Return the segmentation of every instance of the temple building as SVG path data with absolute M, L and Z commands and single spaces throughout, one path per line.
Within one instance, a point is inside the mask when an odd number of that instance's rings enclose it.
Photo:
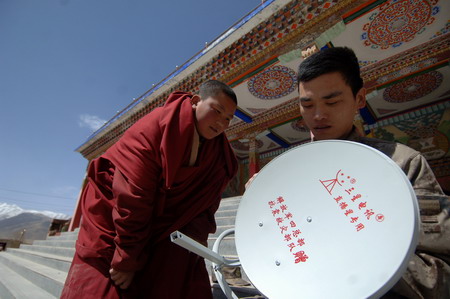
M 102 154 L 121 137 L 125 130 L 146 114 L 163 104 L 170 93 L 178 90 L 196 93 L 200 84 L 208 79 L 217 79 L 230 85 L 237 94 L 239 103 L 238 109 L 226 133 L 239 160 L 240 168 L 238 174 L 225 191 L 224 197 L 242 195 L 248 178 L 275 157 L 287 150 L 310 140 L 310 133 L 303 123 L 298 104 L 298 86 L 296 75 L 298 66 L 307 56 L 325 47 L 347 46 L 353 49 L 358 57 L 367 93 L 367 105 L 355 120 L 357 126 L 371 137 L 403 143 L 421 152 L 425 156 L 446 193 L 450 194 L 450 63 L 450 1 L 438 0 L 309 0 L 304 1 L 280 0 L 266 0 L 189 60 L 132 102 L 88 138 L 77 150 L 89 161 Z M 77 227 L 80 214 L 76 211 L 72 227 Z

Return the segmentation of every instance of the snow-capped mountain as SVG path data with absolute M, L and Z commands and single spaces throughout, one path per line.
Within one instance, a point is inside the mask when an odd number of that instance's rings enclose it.
M 71 217 L 69 216 L 61 213 L 57 213 L 49 211 L 26 210 L 14 204 L 0 203 L 0 220 L 7 219 L 18 215 L 24 213 L 42 214 L 52 219 L 68 219 Z

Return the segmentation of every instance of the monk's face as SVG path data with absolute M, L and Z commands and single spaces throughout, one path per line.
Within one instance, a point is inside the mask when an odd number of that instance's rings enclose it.
M 196 127 L 199 135 L 207 139 L 211 139 L 217 136 L 227 129 L 233 116 L 237 106 L 231 98 L 220 92 L 218 95 L 209 97 L 205 99 L 201 99 L 196 105 L 195 109 Z
M 345 139 L 351 132 L 355 115 L 359 110 L 365 106 L 365 89 L 363 88 L 354 96 L 350 86 L 345 81 L 342 75 L 336 72 L 325 74 L 320 76 L 307 82 L 300 82 L 299 86 L 300 100 L 300 110 L 305 123 L 311 131 L 316 140 L 337 139 Z

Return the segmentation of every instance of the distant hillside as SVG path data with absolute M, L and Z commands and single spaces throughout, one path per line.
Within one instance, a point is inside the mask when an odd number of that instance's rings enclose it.
M 26 243 L 30 243 L 34 240 L 42 240 L 46 239 L 50 225 L 53 219 L 42 214 L 26 213 L 22 213 L 18 215 L 6 219 L 0 220 L 0 239 L 20 239 L 21 233 L 25 228 L 25 232 L 22 240 Z
M 71 218 L 67 215 L 61 213 L 57 213 L 49 211 L 26 210 L 14 204 L 0 203 L 0 220 L 1 220 L 13 217 L 18 215 L 22 213 L 26 213 L 41 214 L 54 219 L 68 219 Z

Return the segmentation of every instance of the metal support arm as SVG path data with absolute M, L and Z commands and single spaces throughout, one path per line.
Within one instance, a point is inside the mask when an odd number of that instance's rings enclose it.
M 183 234 L 178 231 L 173 232 L 170 236 L 172 242 L 212 262 L 213 270 L 214 270 L 220 286 L 227 298 L 232 299 L 239 299 L 233 292 L 223 276 L 221 270 L 223 266 L 227 266 L 236 267 L 240 266 L 239 260 L 230 260 L 218 254 L 218 251 L 220 243 L 224 237 L 230 234 L 234 234 L 234 229 L 230 229 L 225 231 L 220 235 L 215 243 L 214 242 L 213 251 L 189 237 Z

